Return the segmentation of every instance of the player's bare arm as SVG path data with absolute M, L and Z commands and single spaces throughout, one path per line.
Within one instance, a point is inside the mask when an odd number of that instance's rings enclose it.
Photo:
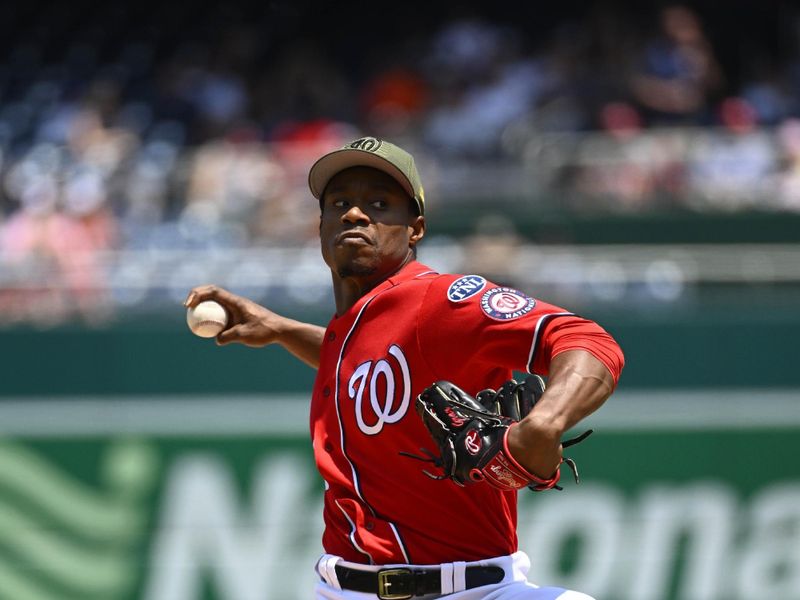
M 547 477 L 554 473 L 561 460 L 561 440 L 565 432 L 600 407 L 611 394 L 614 388 L 614 379 L 607 367 L 590 352 L 583 350 L 570 350 L 557 355 L 551 361 L 547 389 L 530 413 L 509 432 L 508 443 L 510 452 L 528 471 L 541 477 Z
M 215 285 L 204 285 L 193 288 L 189 293 L 184 303 L 187 308 L 195 306 L 204 300 L 213 300 L 221 304 L 229 314 L 228 327 L 217 335 L 216 340 L 219 345 L 237 343 L 256 348 L 276 343 L 281 345 L 292 354 L 313 368 L 319 368 L 320 352 L 325 329 L 319 326 L 294 320 L 280 315 L 248 299 Z

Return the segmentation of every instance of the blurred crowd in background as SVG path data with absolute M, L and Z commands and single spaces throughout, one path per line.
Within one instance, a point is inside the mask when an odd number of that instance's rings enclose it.
M 596 2 L 558 7 L 435 8 L 424 16 L 407 6 L 372 15 L 334 3 L 300 2 L 226 5 L 207 10 L 108 3 L 14 4 L 0 25 L 0 304 L 13 312 L 45 302 L 44 314 L 57 315 L 77 305 L 84 314 L 97 316 L 108 251 L 160 252 L 313 245 L 316 235 L 315 203 L 304 184 L 308 168 L 318 155 L 362 135 L 385 137 L 415 152 L 433 209 L 444 215 L 470 197 L 515 200 L 518 212 L 546 205 L 563 211 L 734 210 L 741 209 L 800 210 L 800 8 L 772 3 L 742 15 L 714 5 Z M 50 285 L 56 276 L 70 300 L 36 290 Z

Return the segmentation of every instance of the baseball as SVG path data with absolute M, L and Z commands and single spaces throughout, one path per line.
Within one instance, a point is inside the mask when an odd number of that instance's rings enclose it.
M 228 316 L 224 307 L 220 304 L 212 300 L 200 302 L 196 307 L 187 309 L 187 322 L 190 329 L 193 333 L 201 337 L 211 338 L 216 336 L 227 327 Z

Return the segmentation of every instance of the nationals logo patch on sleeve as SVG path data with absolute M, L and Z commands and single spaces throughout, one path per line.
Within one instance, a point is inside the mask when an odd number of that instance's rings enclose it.
M 489 290 L 484 293 L 480 302 L 481 308 L 486 315 L 495 320 L 505 321 L 519 318 L 528 313 L 535 307 L 536 300 L 515 289 L 506 287 L 498 287 Z

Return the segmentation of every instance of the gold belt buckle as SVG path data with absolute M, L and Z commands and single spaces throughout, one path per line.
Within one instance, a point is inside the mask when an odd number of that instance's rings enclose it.
M 413 597 L 413 590 L 402 590 L 392 591 L 390 588 L 398 582 L 387 581 L 390 576 L 406 575 L 413 576 L 411 569 L 399 568 L 397 569 L 386 569 L 382 570 L 377 573 L 378 579 L 378 597 L 382 600 L 407 600 Z

